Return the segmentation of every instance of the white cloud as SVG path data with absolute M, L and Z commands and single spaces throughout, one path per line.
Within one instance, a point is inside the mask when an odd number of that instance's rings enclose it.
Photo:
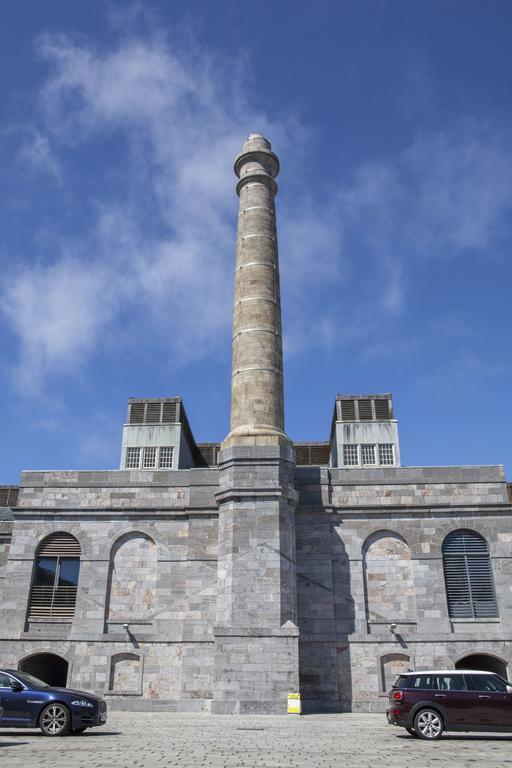
M 287 179 L 304 177 L 278 199 L 278 222 L 288 351 L 358 338 L 402 313 L 406 303 L 408 266 L 416 259 L 460 256 L 468 249 L 491 251 L 512 198 L 512 150 L 492 124 L 463 123 L 418 139 L 393 158 L 368 161 L 348 180 L 324 189 L 310 188 L 307 163 L 309 130 L 291 114 L 270 115 L 254 107 L 243 94 L 244 62 L 217 60 L 188 44 L 185 50 L 159 32 L 130 33 L 136 11 L 115 20 L 122 28 L 115 43 L 103 48 L 66 35 L 40 37 L 37 48 L 48 72 L 38 100 L 37 127 L 25 137 L 21 153 L 33 165 L 60 180 L 61 194 L 80 199 L 82 178 L 66 178 L 59 153 L 95 152 L 95 171 L 102 152 L 109 182 L 95 200 L 87 196 L 83 210 L 93 211 L 73 242 L 60 234 L 59 221 L 53 221 L 54 255 L 39 255 L 6 273 L 0 308 L 19 345 L 20 355 L 16 370 L 19 384 L 26 390 L 39 390 L 52 372 L 79 371 L 91 354 L 126 333 L 127 318 L 132 318 L 133 329 L 162 337 L 162 347 L 175 363 L 206 357 L 228 340 L 231 312 L 236 204 L 232 160 L 245 136 L 256 129 L 270 136 L 278 153 L 287 157 Z M 336 295 L 347 273 L 351 278 L 364 255 L 365 287 L 359 296 Z M 340 327 L 340 314 L 346 312 L 357 328 Z M 116 145 L 111 167 L 108 147 Z M 114 173 L 119 181 L 114 192 L 111 180 Z
M 368 284 L 375 280 L 374 298 L 378 298 L 378 305 L 391 316 L 401 313 L 406 297 L 406 277 L 418 260 L 463 258 L 469 251 L 476 252 L 486 259 L 496 258 L 495 250 L 504 231 L 505 217 L 512 209 L 512 145 L 492 123 L 463 120 L 457 124 L 433 134 L 421 135 L 410 146 L 388 161 L 369 162 L 358 169 L 352 181 L 343 187 L 338 198 L 338 210 L 348 232 L 357 232 L 358 244 L 369 258 Z
M 98 339 L 98 329 L 109 320 L 116 308 L 110 297 L 108 271 L 98 266 L 73 259 L 65 258 L 50 266 L 38 266 L 22 270 L 13 282 L 5 288 L 1 306 L 13 329 L 22 342 L 22 350 L 17 372 L 18 384 L 26 393 L 33 393 L 39 390 L 41 371 L 69 372 L 72 366 L 79 365 L 82 355 L 91 351 Z
M 80 366 L 109 332 L 115 339 L 119 314 L 136 313 L 140 326 L 151 326 L 165 338 L 165 348 L 177 363 L 206 355 L 222 341 L 229 339 L 231 312 L 236 204 L 232 161 L 245 136 L 255 129 L 269 134 L 279 151 L 293 143 L 297 152 L 307 132 L 294 118 L 281 115 L 277 123 L 248 104 L 234 74 L 238 62 L 215 62 L 192 47 L 182 51 L 158 32 L 143 38 L 121 34 L 115 47 L 98 49 L 90 43 L 64 36 L 45 35 L 38 40 L 38 50 L 49 71 L 38 101 L 47 136 L 38 131 L 32 154 L 50 162 L 49 143 L 67 152 L 113 138 L 126 148 L 119 192 L 114 199 L 111 193 L 92 202 L 97 215 L 79 244 L 60 237 L 55 226 L 55 256 L 45 265 L 27 266 L 18 274 L 9 274 L 8 292 L 1 306 L 8 323 L 20 342 L 21 355 L 17 373 L 24 389 L 41 387 L 49 373 Z M 331 229 L 319 203 L 307 198 L 293 202 L 301 208 L 300 221 L 294 213 L 295 240 L 291 250 L 293 267 L 288 273 L 296 295 L 314 273 L 317 248 L 330 254 L 329 264 L 339 244 L 335 228 Z M 282 230 L 291 232 L 285 208 L 281 213 Z
M 27 134 L 20 147 L 19 152 L 19 157 L 22 162 L 37 171 L 47 174 L 59 183 L 62 179 L 60 165 L 50 145 L 48 137 L 42 134 L 37 129 L 31 129 Z
M 422 137 L 403 155 L 404 168 L 409 177 L 418 180 L 418 196 L 412 200 L 417 212 L 409 226 L 410 239 L 423 254 L 443 257 L 456 256 L 467 250 L 483 251 L 491 247 L 501 232 L 504 215 L 512 209 L 512 147 L 509 140 L 503 137 L 498 127 L 484 122 L 464 121 L 448 130 Z

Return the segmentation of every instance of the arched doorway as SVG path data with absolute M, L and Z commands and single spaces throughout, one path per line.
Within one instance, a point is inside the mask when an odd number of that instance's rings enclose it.
M 66 686 L 68 671 L 68 662 L 63 658 L 57 655 L 49 653 L 39 653 L 24 659 L 19 663 L 19 670 L 33 675 L 43 681 L 52 686 L 62 687 Z
M 494 656 L 486 654 L 473 654 L 465 657 L 457 662 L 454 666 L 458 669 L 469 669 L 493 672 L 507 679 L 508 679 L 507 668 L 506 662 Z

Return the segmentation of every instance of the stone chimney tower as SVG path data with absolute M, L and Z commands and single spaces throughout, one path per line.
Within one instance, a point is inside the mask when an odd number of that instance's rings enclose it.
M 275 179 L 279 171 L 279 160 L 271 148 L 270 142 L 260 134 L 250 134 L 235 160 L 234 169 L 239 179 L 236 189 L 239 198 L 233 319 L 231 405 L 231 430 L 223 445 L 258 445 L 285 442 L 282 349 L 279 271 L 274 198 L 278 188 Z
M 268 140 L 258 134 L 251 134 L 235 161 L 235 172 L 239 178 L 237 190 L 240 199 L 237 237 L 233 329 L 233 360 L 231 406 L 231 429 L 219 454 L 219 528 L 214 670 L 214 693 L 212 713 L 286 713 L 287 694 L 298 692 L 298 629 L 296 623 L 295 522 L 294 451 L 284 432 L 282 355 L 279 280 L 274 202 L 279 162 Z

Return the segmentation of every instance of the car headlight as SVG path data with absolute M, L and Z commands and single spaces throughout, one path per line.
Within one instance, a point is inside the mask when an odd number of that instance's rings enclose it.
M 78 699 L 80 700 L 75 700 L 70 703 L 75 706 L 76 706 L 92 708 L 94 707 L 94 704 L 84 699 Z

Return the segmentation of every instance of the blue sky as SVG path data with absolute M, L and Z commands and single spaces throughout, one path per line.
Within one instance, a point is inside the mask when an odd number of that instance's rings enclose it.
M 230 321 L 237 200 L 231 161 L 250 131 L 265 132 L 282 161 L 277 204 L 282 283 L 287 431 L 293 439 L 328 439 L 335 393 L 392 392 L 400 426 L 402 461 L 409 465 L 503 463 L 512 479 L 510 449 L 511 417 L 512 67 L 512 5 L 508 2 L 367 0 L 305 3 L 260 0 L 256 5 L 231 1 L 120 3 L 19 0 L 4 9 L 0 38 L 2 112 L 0 132 L 1 169 L 0 250 L 1 445 L 0 483 L 16 483 L 22 469 L 117 467 L 127 397 L 182 395 L 197 441 L 222 440 L 229 425 Z

